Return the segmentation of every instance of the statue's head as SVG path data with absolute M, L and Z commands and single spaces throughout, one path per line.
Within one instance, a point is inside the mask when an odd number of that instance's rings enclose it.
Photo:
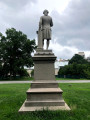
M 49 12 L 48 10 L 44 10 L 43 13 L 46 17 L 47 16 Z

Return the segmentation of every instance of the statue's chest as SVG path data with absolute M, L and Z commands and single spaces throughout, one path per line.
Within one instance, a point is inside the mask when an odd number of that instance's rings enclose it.
M 43 17 L 42 19 L 42 23 L 45 24 L 50 24 L 51 19 L 49 18 L 51 17 Z

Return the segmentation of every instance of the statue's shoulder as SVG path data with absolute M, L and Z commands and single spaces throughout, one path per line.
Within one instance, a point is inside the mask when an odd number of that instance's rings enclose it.
M 52 17 L 48 15 L 49 18 L 53 18 Z
M 40 19 L 43 19 L 44 17 L 45 16 L 41 16 Z
M 51 20 L 53 18 L 50 16 L 47 17 Z
M 41 15 L 40 19 L 44 20 L 48 18 L 46 16 L 42 16 Z
M 48 16 L 42 16 L 39 18 L 43 19 L 47 19 L 45 18 L 52 19 L 52 17 Z

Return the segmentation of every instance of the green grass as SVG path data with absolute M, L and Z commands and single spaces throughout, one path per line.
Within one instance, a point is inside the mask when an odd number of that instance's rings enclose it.
M 64 99 L 71 108 L 73 110 L 69 111 L 47 111 L 38 111 L 32 112 L 25 114 L 19 114 L 18 111 L 21 106 L 26 98 L 26 91 L 30 86 L 30 84 L 1 84 L 0 87 L 0 120 L 90 120 L 90 83 L 76 83 L 70 84 L 64 83 L 66 84 L 61 83 L 63 84 L 59 84 L 60 88 L 64 91 L 63 96 Z

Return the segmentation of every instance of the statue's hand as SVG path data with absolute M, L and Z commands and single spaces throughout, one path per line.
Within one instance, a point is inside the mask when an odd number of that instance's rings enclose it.
M 38 31 L 35 32 L 38 34 Z

